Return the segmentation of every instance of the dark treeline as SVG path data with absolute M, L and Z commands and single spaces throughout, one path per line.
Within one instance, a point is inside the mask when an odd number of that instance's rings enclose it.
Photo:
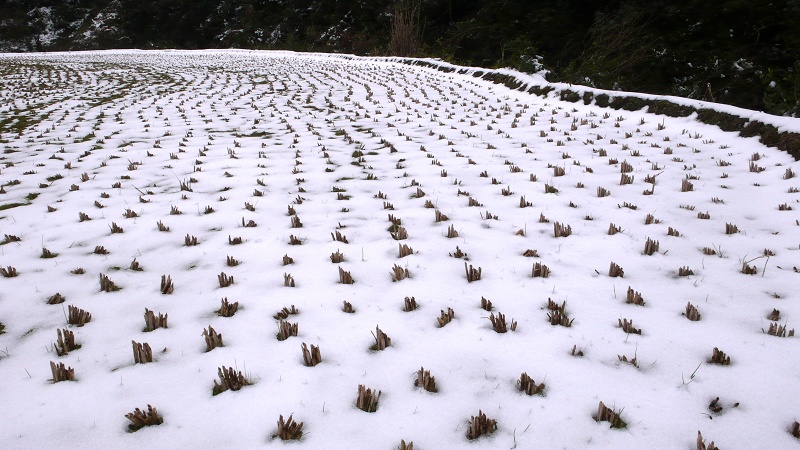
M 39 51 L 132 48 L 245 48 L 356 53 L 367 56 L 406 53 L 400 56 L 436 56 L 455 63 L 487 67 L 512 67 L 525 71 L 550 70 L 549 79 L 606 88 L 698 98 L 712 97 L 715 101 L 778 114 L 800 116 L 800 1 L 708 0 L 703 2 L 664 0 L 320 0 L 4 0 L 0 6 L 0 51 Z M 396 45 L 398 16 L 412 33 L 410 45 Z

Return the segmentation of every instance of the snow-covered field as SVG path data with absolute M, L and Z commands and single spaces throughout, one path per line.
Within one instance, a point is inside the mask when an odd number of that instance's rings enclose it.
M 790 337 L 800 311 L 800 235 L 798 229 L 800 167 L 785 153 L 692 120 L 610 110 L 528 95 L 469 76 L 378 60 L 267 52 L 102 52 L 94 53 L 0 56 L 0 183 L 0 323 L 0 416 L 3 448 L 275 447 L 278 416 L 303 422 L 303 436 L 293 449 L 390 449 L 413 440 L 413 449 L 500 448 L 697 448 L 697 432 L 723 449 L 797 448 L 791 429 L 800 416 L 799 337 Z M 154 406 L 164 423 L 128 433 L 127 413 Z M 250 385 L 213 395 L 221 367 L 239 370 Z M 469 440 L 469 421 L 481 411 L 496 422 L 496 432 Z M 381 393 L 375 413 L 356 408 L 359 384 Z M 59 357 L 54 346 L 60 329 L 72 332 L 77 348 Z M 145 332 L 145 309 L 168 316 L 168 326 Z M 152 347 L 152 363 L 135 364 L 132 341 Z M 626 426 L 596 420 L 600 401 L 617 413 Z M 312 368 L 304 364 L 302 345 L 318 346 L 322 361 Z M 414 386 L 421 367 L 435 378 L 436 393 Z M 52 362 L 74 370 L 74 381 L 53 382 Z M 67 324 L 70 305 L 92 314 L 83 326 Z M 518 388 L 524 372 L 544 391 L 528 396 Z M 280 341 L 278 311 L 294 306 L 283 327 L 293 335 Z M 385 350 L 372 350 L 377 327 L 392 340 Z M 208 326 L 221 335 L 223 346 L 207 351 Z M 223 298 L 239 308 L 230 318 L 219 315 Z M 729 366 L 710 362 L 715 348 L 730 357 Z M 509 331 L 498 334 L 492 326 L 503 314 Z M 100 291 L 104 275 L 120 290 Z M 481 275 L 470 283 L 464 263 Z M 392 269 L 410 277 L 393 281 Z

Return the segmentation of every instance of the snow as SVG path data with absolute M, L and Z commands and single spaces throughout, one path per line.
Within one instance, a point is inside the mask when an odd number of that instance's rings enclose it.
M 798 177 L 799 165 L 786 153 L 693 120 L 613 110 L 528 95 L 472 76 L 471 67 L 451 74 L 386 58 L 248 51 L 121 51 L 0 56 L 16 73 L 0 81 L 0 123 L 19 110 L 31 119 L 24 131 L 2 131 L 0 233 L 21 239 L 0 245 L 0 268 L 16 267 L 17 277 L 0 278 L 0 376 L 5 448 L 40 448 L 68 442 L 74 448 L 215 447 L 251 448 L 281 445 L 273 436 L 279 414 L 305 423 L 298 448 L 396 448 L 403 438 L 418 448 L 694 448 L 698 432 L 722 448 L 788 448 L 798 445 L 788 430 L 800 416 L 797 337 L 768 336 L 770 311 L 780 309 L 779 323 L 791 331 L 798 306 Z M 254 384 L 213 396 L 212 389 L 220 366 L 240 369 Z M 128 434 L 125 413 L 156 406 L 165 423 Z M 497 432 L 469 442 L 466 423 L 481 410 L 498 423 Z M 286 320 L 299 324 L 299 335 L 278 342 L 276 312 L 293 304 L 300 311 Z M 377 413 L 366 413 L 354 407 L 359 384 L 382 391 Z M 480 303 L 485 296 L 517 329 L 496 334 Z M 593 419 L 600 401 L 620 412 L 628 426 L 620 431 Z M 72 330 L 80 347 L 59 358 L 53 349 L 57 328 Z M 565 302 L 572 327 L 551 326 L 547 318 L 547 301 Z M 527 396 L 515 388 L 522 371 L 546 386 L 544 395 Z M 144 308 L 169 315 L 169 327 L 144 333 Z M 93 320 L 81 327 L 66 325 L 67 304 L 90 311 Z M 131 340 L 152 345 L 154 363 L 133 364 Z M 51 382 L 50 360 L 74 368 L 76 381 Z M 301 343 L 319 345 L 323 363 L 311 368 L 303 365 Z M 449 256 L 459 247 L 482 273 L 480 281 L 467 282 L 463 260 Z M 420 366 L 436 377 L 437 394 L 413 387 Z M 202 332 L 210 325 L 223 336 L 224 346 L 206 353 Z M 388 214 L 400 219 L 410 237 L 396 242 L 389 234 Z M 393 340 L 385 351 L 370 351 L 376 325 Z M 729 367 L 707 363 L 715 346 L 732 357 Z M 217 316 L 222 297 L 241 305 L 233 317 Z M 396 263 L 410 271 L 411 277 L 394 283 L 389 272 Z M 108 275 L 122 290 L 100 292 L 99 274 Z M 628 287 L 642 294 L 646 305 L 625 304 Z M 620 185 L 622 162 L 632 165 L 633 183 Z M 549 278 L 530 277 L 536 261 L 553 271 Z M 643 334 L 625 333 L 617 326 L 620 319 L 629 319 Z M 572 226 L 571 236 L 554 238 L 554 222 Z M 773 118 L 783 129 L 800 130 L 798 119 Z M 451 307 L 456 319 L 440 328 L 435 319 Z M 174 280 L 174 293 L 160 293 L 162 274 Z M 304 227 L 291 229 L 287 206 L 294 208 Z M 686 303 L 696 305 L 702 320 L 686 320 Z M 355 284 L 339 284 L 338 266 L 352 274 Z M 643 255 L 646 239 L 659 240 L 659 252 Z M 404 298 L 414 296 L 420 309 L 403 312 Z M 398 243 L 413 247 L 413 255 L 398 259 Z M 608 276 L 612 261 L 624 269 L 624 278 Z M 222 289 L 217 278 L 222 271 L 236 282 Z M 339 249 L 347 258 L 335 265 L 328 256 Z M 67 299 L 60 305 L 46 304 L 57 291 Z M 720 397 L 721 413 L 708 410 L 713 398 Z M 743 262 L 758 269 L 754 276 L 741 273 Z M 297 287 L 284 287 L 284 273 L 293 276 Z M 342 312 L 343 300 L 352 303 L 355 314 Z M 197 237 L 198 246 L 185 246 L 186 235 Z M 242 262 L 233 268 L 225 264 L 228 255 Z M 737 226 L 740 232 L 726 235 L 726 223 Z M 331 240 L 338 230 L 350 243 Z M 59 255 L 41 259 L 43 247 Z M 144 271 L 128 269 L 135 257 Z M 437 209 L 450 220 L 434 222 Z M 648 213 L 661 222 L 645 225 Z M 637 357 L 638 367 L 619 360 Z M 680 191 L 688 176 L 692 191 Z M 426 196 L 413 199 L 418 184 Z M 533 206 L 519 208 L 521 195 Z M 623 230 L 609 236 L 610 223 Z M 451 224 L 459 237 L 445 236 Z M 687 266 L 695 275 L 677 276 Z M 110 233 L 112 222 L 125 232 Z M 289 246 L 290 234 L 303 241 Z M 158 232 L 159 220 L 171 230 Z M 539 75 L 526 82 L 545 83 Z

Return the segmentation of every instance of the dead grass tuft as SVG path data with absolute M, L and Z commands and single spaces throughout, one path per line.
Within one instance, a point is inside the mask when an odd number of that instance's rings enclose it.
M 730 355 L 729 357 L 722 351 L 715 347 L 712 352 L 712 357 L 707 361 L 712 364 L 722 365 L 725 366 L 730 365 L 731 361 Z
M 215 348 L 224 346 L 222 338 L 222 334 L 217 333 L 210 324 L 207 329 L 204 329 L 202 335 L 206 344 L 206 352 L 209 352 Z
M 476 439 L 481 436 L 493 433 L 497 430 L 497 424 L 496 420 L 488 418 L 481 410 L 477 416 L 472 416 L 469 422 L 467 433 L 467 439 L 472 440 Z
M 234 278 L 233 276 L 229 276 L 223 272 L 221 272 L 218 276 L 218 281 L 221 288 L 227 287 L 233 284 L 234 284 Z
M 545 383 L 536 384 L 534 380 L 524 372 L 523 372 L 517 382 L 517 389 L 529 396 L 536 395 L 543 395 L 545 387 Z
M 100 290 L 103 292 L 111 292 L 120 290 L 121 288 L 116 285 L 111 279 L 100 272 L 99 276 Z
M 558 222 L 554 222 L 553 226 L 554 230 L 554 237 L 558 238 L 559 237 L 567 237 L 572 234 L 572 230 L 570 225 L 563 225 Z
M 79 349 L 81 345 L 75 343 L 75 338 L 73 332 L 67 329 L 57 329 L 57 342 L 53 344 L 53 348 L 58 356 L 63 356 L 67 354 L 71 351 Z
M 278 324 L 279 330 L 276 336 L 278 341 L 283 341 L 293 336 L 297 336 L 299 327 L 298 323 L 291 323 L 280 319 Z
M 380 328 L 376 326 L 376 332 L 372 333 L 375 340 L 375 344 L 370 347 L 371 350 L 376 351 L 381 351 L 390 346 L 391 346 L 391 340 Z
M 366 388 L 364 385 L 358 385 L 358 394 L 356 403 L 356 407 L 363 411 L 372 413 L 377 411 L 379 399 L 382 391 L 377 391 L 377 394 L 374 390 Z
M 706 444 L 704 440 L 700 431 L 698 431 L 697 439 L 696 444 L 696 449 L 699 450 L 719 450 L 719 448 L 715 446 L 714 442 L 712 440 L 710 443 Z
M 410 273 L 407 267 L 405 268 L 395 264 L 392 269 L 390 273 L 393 282 L 400 281 L 407 278 L 410 278 Z
M 531 277 L 539 277 L 546 278 L 550 276 L 551 272 L 549 268 L 545 265 L 538 262 L 534 263 L 532 268 Z
M 228 368 L 224 366 L 218 368 L 218 375 L 220 382 L 218 383 L 214 379 L 214 386 L 212 390 L 212 395 L 217 395 L 229 390 L 233 391 L 237 391 L 245 386 L 253 384 L 251 383 L 253 382 L 243 375 L 241 371 L 237 371 L 233 368 Z
M 441 310 L 440 318 L 436 318 L 440 328 L 445 326 L 453 320 L 455 316 L 453 309 L 448 307 L 447 311 Z
M 312 344 L 310 351 L 306 344 L 302 343 L 301 347 L 305 366 L 310 367 L 315 366 L 321 362 L 321 354 L 318 346 Z
M 776 322 L 772 322 L 769 327 L 769 328 L 766 332 L 766 334 L 779 337 L 787 337 L 787 328 L 785 324 L 781 325 Z M 792 330 L 788 330 L 788 337 L 793 337 L 795 333 L 794 329 L 790 329 Z
M 642 330 L 634 327 L 632 321 L 625 318 L 619 318 L 618 321 L 618 325 L 622 330 L 624 332 L 628 334 L 635 334 L 642 335 Z
M 688 320 L 693 321 L 698 321 L 702 318 L 695 306 L 688 302 L 684 312 L 683 315 L 685 315 Z
M 618 265 L 612 261 L 610 265 L 608 273 L 609 277 L 615 278 L 618 277 L 624 277 L 624 270 Z
M 416 372 L 417 376 L 414 382 L 414 387 L 421 387 L 426 391 L 434 393 L 438 391 L 435 382 L 435 377 L 431 376 L 430 371 L 426 371 L 422 366 L 419 371 Z
M 490 313 L 489 319 L 492 325 L 493 330 L 498 333 L 506 333 L 510 329 L 511 331 L 515 331 L 517 326 L 517 322 L 512 319 L 510 326 L 509 327 L 506 321 L 504 314 L 498 312 L 497 316 L 494 315 L 494 313 Z
M 612 429 L 613 428 L 622 429 L 627 427 L 628 424 L 620 417 L 620 413 L 613 410 L 613 409 L 606 407 L 602 401 L 599 404 L 597 414 L 593 417 L 597 422 L 604 421 L 609 422 Z
M 157 316 L 150 310 L 146 308 L 144 316 L 145 323 L 145 327 L 144 331 L 149 332 L 154 330 L 158 328 L 168 328 L 168 314 L 161 314 L 161 313 Z
M 291 414 L 286 422 L 281 414 L 277 423 L 278 428 L 276 432 L 273 436 L 273 438 L 279 438 L 284 441 L 291 440 L 300 440 L 303 434 L 302 430 L 304 423 L 302 422 L 298 423 L 294 421 Z
M 132 341 L 133 352 L 134 356 L 134 364 L 142 364 L 149 363 L 153 361 L 152 350 L 148 343 L 143 344 Z
M 340 267 L 338 268 L 339 272 L 339 283 L 344 284 L 354 284 L 354 281 L 349 271 L 345 271 Z
M 67 320 L 68 324 L 78 326 L 76 327 L 81 327 L 85 324 L 91 321 L 91 314 L 84 310 L 69 304 L 68 309 L 68 316 Z
M 482 269 L 479 267 L 475 270 L 472 265 L 468 265 L 465 261 L 465 270 L 468 283 L 469 282 L 477 281 L 481 279 L 482 273 Z
M 232 317 L 237 311 L 239 306 L 239 302 L 230 303 L 226 297 L 221 300 L 221 307 L 216 312 L 219 316 L 224 317 Z
M 125 417 L 131 422 L 128 426 L 128 432 L 134 432 L 146 426 L 155 426 L 163 423 L 163 419 L 159 414 L 155 408 L 150 405 L 148 405 L 146 412 L 136 408 L 134 412 L 126 414 Z

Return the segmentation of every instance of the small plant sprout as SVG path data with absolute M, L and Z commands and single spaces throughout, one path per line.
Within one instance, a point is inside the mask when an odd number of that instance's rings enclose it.
M 240 371 L 237 371 L 233 368 L 223 366 L 218 368 L 218 373 L 219 383 L 214 379 L 214 386 L 212 390 L 212 395 L 217 395 L 229 390 L 233 391 L 237 391 L 248 385 L 252 385 L 252 381 Z
M 523 372 L 520 377 L 516 384 L 519 391 L 523 392 L 527 395 L 531 396 L 536 395 L 544 395 L 545 384 L 541 383 L 537 385 L 535 382 L 527 373 Z
M 497 421 L 489 418 L 480 410 L 477 416 L 472 416 L 468 423 L 467 436 L 468 440 L 473 440 L 485 435 L 493 433 L 497 430 Z
M 372 413 L 377 411 L 379 404 L 379 399 L 382 391 L 375 392 L 374 390 L 367 388 L 363 385 L 358 385 L 358 394 L 356 402 L 356 407 L 361 410 L 367 412 Z
M 302 429 L 304 424 L 303 422 L 295 423 L 291 414 L 285 422 L 284 417 L 280 414 L 277 424 L 277 432 L 271 437 L 275 438 L 279 438 L 283 441 L 292 440 L 300 440 L 303 435 Z

